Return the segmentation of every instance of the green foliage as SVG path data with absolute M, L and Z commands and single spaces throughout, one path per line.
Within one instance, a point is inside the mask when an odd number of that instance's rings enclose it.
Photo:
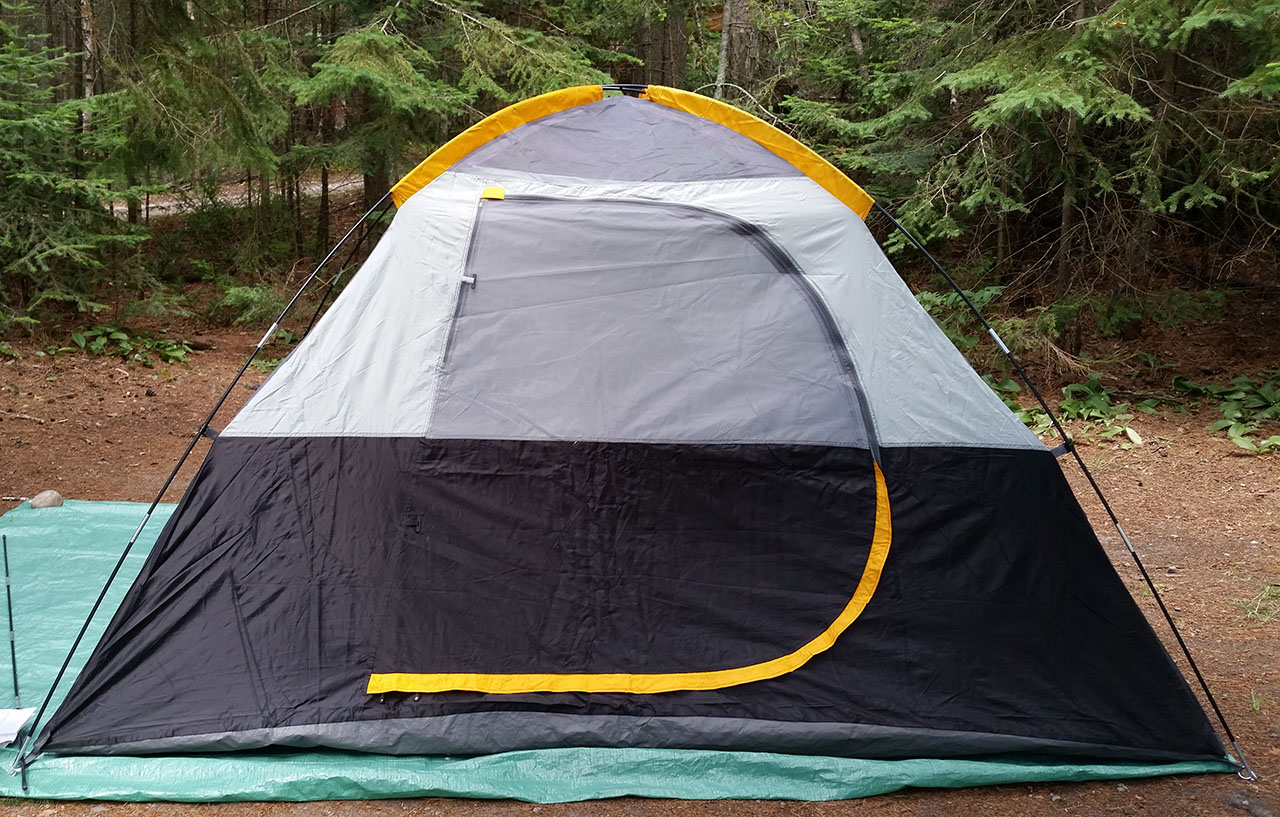
M 1096 374 L 1086 382 L 1071 384 L 1062 389 L 1063 399 L 1059 402 L 1058 413 L 1063 419 L 1082 421 L 1081 436 L 1094 436 L 1107 439 L 1123 434 L 1125 438 L 1119 446 L 1124 450 L 1143 443 L 1140 434 L 1128 424 L 1134 417 L 1128 402 L 1113 402 L 1114 391 L 1101 385 L 1100 376 Z M 1152 404 L 1148 403 L 1146 408 L 1153 409 Z
M 962 351 L 970 351 L 978 344 L 980 337 L 986 334 L 980 323 L 965 303 L 965 297 L 979 310 L 984 310 L 1004 289 L 998 286 L 990 286 L 974 291 L 964 291 L 964 297 L 954 290 L 940 292 L 928 290 L 922 290 L 916 293 L 916 298 L 953 343 Z
M 83 331 L 73 333 L 71 338 L 76 348 L 90 354 L 115 357 L 149 367 L 154 365 L 153 355 L 163 363 L 186 363 L 192 351 L 186 340 L 157 339 L 144 334 L 132 333 L 118 327 L 106 325 L 97 325 Z M 62 347 L 59 351 L 70 351 L 70 347 Z
M 283 359 L 281 358 L 258 356 L 251 361 L 251 366 L 260 373 L 264 374 L 268 374 L 276 369 Z
M 784 81 L 768 81 L 789 91 L 780 101 L 789 122 L 882 200 L 897 200 L 900 220 L 930 242 L 969 237 L 976 252 L 1000 248 L 1002 263 L 1032 268 L 1048 254 L 1058 260 L 1057 296 L 1080 284 L 1113 283 L 1116 268 L 1146 263 L 1155 237 L 1176 223 L 1210 226 L 1216 240 L 1243 252 L 1264 249 L 1280 208 L 1280 163 L 1273 145 L 1280 126 L 1280 16 L 1275 1 L 1225 4 L 1211 0 L 1120 0 L 1096 5 L 918 2 L 911 0 L 844 0 L 819 4 L 788 4 L 769 20 L 777 29 Z M 1220 236 L 1218 224 L 1238 225 L 1234 235 Z M 890 238 L 891 250 L 903 249 L 901 240 Z
M 285 305 L 284 299 L 270 286 L 264 283 L 260 283 L 253 286 L 231 286 L 218 304 L 219 310 L 233 322 L 239 324 L 259 325 L 268 324 L 278 316 Z
M 29 5 L 0 0 L 0 180 L 0 328 L 2 332 L 28 319 L 38 307 L 64 304 L 82 312 L 98 309 L 91 295 L 106 253 L 141 242 L 146 235 L 122 227 L 103 206 L 111 199 L 109 180 L 93 175 L 84 155 L 95 150 L 94 136 L 78 129 L 81 112 L 92 108 L 83 101 L 57 101 L 54 89 L 58 74 L 68 69 L 67 54 L 47 44 L 47 36 L 25 33 L 9 21 L 32 13 Z
M 992 375 L 983 375 L 983 379 L 993 390 L 1020 421 L 1036 434 L 1043 435 L 1056 433 L 1048 413 L 1038 405 L 1024 408 L 1018 398 L 1021 389 L 1017 382 L 1009 378 L 996 381 Z
M 1271 583 L 1262 587 L 1258 594 L 1246 601 L 1239 603 L 1245 609 L 1245 617 L 1249 620 L 1261 623 L 1268 623 L 1280 615 L 1280 583 Z
M 1115 402 L 1115 392 L 1101 384 L 1099 375 L 1094 374 L 1087 382 L 1069 384 L 1062 389 L 1062 397 L 1057 408 L 1057 415 L 1061 421 L 1076 421 L 1080 423 L 1071 434 L 1075 438 L 1108 440 L 1119 437 L 1120 448 L 1127 450 L 1144 443 L 1140 435 L 1130 424 L 1134 409 L 1151 414 L 1158 413 L 1159 400 L 1151 398 L 1140 401 L 1132 409 L 1129 402 Z M 1008 378 L 998 380 L 986 374 L 983 379 L 1019 419 L 1035 433 L 1041 435 L 1057 434 L 1048 413 L 1039 406 L 1023 408 L 1019 399 L 1021 389 L 1015 381 Z
M 1262 372 L 1256 379 L 1245 375 L 1235 377 L 1227 387 L 1210 384 L 1199 384 L 1182 377 L 1174 378 L 1174 389 L 1192 398 L 1206 398 L 1215 402 L 1223 417 L 1209 426 L 1209 430 L 1226 432 L 1230 440 L 1244 450 L 1260 454 L 1280 450 L 1280 434 L 1265 436 L 1264 429 L 1270 424 L 1280 422 L 1280 369 Z
M 457 113 L 472 95 L 436 78 L 439 66 L 431 53 L 400 35 L 366 27 L 342 35 L 324 51 L 310 76 L 298 76 L 288 85 L 298 104 L 328 103 L 334 97 L 359 101 L 360 115 L 352 127 L 344 129 L 344 151 L 365 173 L 389 173 L 408 147 L 418 141 L 429 141 L 443 131 L 441 114 Z

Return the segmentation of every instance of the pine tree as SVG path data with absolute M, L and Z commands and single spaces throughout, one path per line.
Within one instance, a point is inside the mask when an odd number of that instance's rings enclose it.
M 0 0 L 0 179 L 0 293 L 0 329 L 30 320 L 30 311 L 59 302 L 84 310 L 95 307 L 90 297 L 105 251 L 134 244 L 146 236 L 123 228 L 107 207 L 111 199 L 110 180 L 95 175 L 88 159 L 98 151 L 94 136 L 81 130 L 81 116 L 93 103 L 78 98 L 56 101 L 56 77 L 67 74 L 67 53 L 47 45 L 47 35 L 21 32 L 18 22 L 31 17 L 32 8 L 24 3 Z

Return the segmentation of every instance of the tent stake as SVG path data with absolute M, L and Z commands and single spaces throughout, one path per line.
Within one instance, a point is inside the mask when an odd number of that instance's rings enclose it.
M 21 709 L 21 704 L 19 689 L 19 681 L 16 660 L 16 641 L 12 603 L 11 580 L 7 547 L 7 535 L 0 536 L 3 548 L 4 575 L 8 613 L 9 641 L 11 657 L 14 697 L 14 709 Z
M 320 272 L 346 242 L 374 212 L 384 205 L 392 194 L 388 191 L 374 206 L 361 217 L 335 245 L 305 280 L 262 337 L 221 395 L 197 431 L 146 511 L 141 522 L 126 545 L 89 612 L 31 723 L 30 732 L 18 754 L 17 762 L 21 767 L 25 779 L 26 767 L 37 752 L 38 726 L 88 629 L 142 531 L 190 455 L 239 381 L 258 354 L 269 342 L 284 319 L 306 289 L 318 276 Z
M 875 202 L 872 206 L 889 220 L 923 255 L 930 264 L 951 286 L 985 329 L 1043 409 L 1080 468 L 1118 532 L 1168 625 L 1231 745 L 1237 753 L 1237 775 L 1244 780 L 1256 780 L 1257 776 L 1249 764 L 1213 694 L 1140 557 L 1103 492 L 1056 416 L 1038 390 L 1023 367 L 981 312 L 955 280 L 926 248 L 923 243 L 879 203 Z

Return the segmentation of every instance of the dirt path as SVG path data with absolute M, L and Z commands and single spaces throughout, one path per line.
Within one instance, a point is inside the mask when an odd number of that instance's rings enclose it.
M 462 817 L 494 814 L 551 817 L 615 817 L 619 815 L 1000 815 L 1243 815 L 1280 817 L 1280 616 L 1266 622 L 1247 616 L 1247 604 L 1269 584 L 1280 583 L 1280 455 L 1253 457 L 1204 431 L 1211 415 L 1141 417 L 1133 422 L 1146 444 L 1125 452 L 1114 446 L 1084 446 L 1084 455 L 1132 537 L 1262 780 L 1249 785 L 1228 774 L 1127 782 L 1025 785 L 955 791 L 915 791 L 844 803 L 696 802 L 625 800 L 559 805 L 430 800 L 340 803 L 213 805 L 113 805 L 8 802 L 0 807 L 7 814 L 38 817 L 172 813 L 208 815 L 389 815 L 409 812 Z M 47 487 L 72 498 L 150 501 L 212 404 L 259 337 L 257 333 L 221 330 L 214 333 L 217 349 L 195 353 L 188 365 L 147 367 L 79 354 L 38 357 L 36 343 L 14 343 L 20 357 L 0 364 L 0 512 Z M 1161 634 L 1168 634 L 1132 562 L 1077 470 L 1068 466 L 1067 473 L 1119 571 Z M 213 425 L 223 426 L 264 375 L 252 368 Z M 176 484 L 185 485 L 208 446 L 203 441 Z
M 198 197 L 192 194 L 165 193 L 149 196 L 142 204 L 142 216 L 145 224 L 151 219 L 190 211 L 197 206 Z M 335 171 L 330 175 L 329 190 L 331 197 L 351 197 L 363 190 L 363 179 L 361 175 L 347 171 Z M 246 184 L 242 181 L 221 186 L 216 197 L 220 203 L 233 206 L 242 206 L 247 203 Z M 322 187 L 318 174 L 313 174 L 301 179 L 299 189 L 303 196 L 319 197 Z M 111 211 L 117 218 L 126 219 L 128 215 L 128 206 L 125 200 L 112 201 Z

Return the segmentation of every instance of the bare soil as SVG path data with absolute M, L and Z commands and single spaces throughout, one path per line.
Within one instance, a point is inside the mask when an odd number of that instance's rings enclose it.
M 535 814 L 545 817 L 615 817 L 619 815 L 925 815 L 988 814 L 1000 816 L 1070 814 L 1280 816 L 1280 616 L 1267 620 L 1248 614 L 1249 601 L 1280 580 L 1280 455 L 1252 456 L 1204 429 L 1216 417 L 1208 408 L 1187 414 L 1140 415 L 1133 423 L 1145 444 L 1125 451 L 1114 441 L 1082 443 L 1081 453 L 1129 533 L 1261 780 L 1250 784 L 1230 775 L 1203 775 L 1138 781 L 1020 785 L 953 791 L 913 790 L 860 801 L 816 803 L 746 801 L 692 802 L 630 799 L 544 806 L 507 802 L 428 800 L 341 803 L 190 805 L 17 802 L 0 805 L 3 812 L 37 817 L 171 813 L 199 815 L 384 815 L 415 813 L 457 816 Z M 257 332 L 190 326 L 172 328 L 170 336 L 200 337 L 217 348 L 195 352 L 188 364 L 146 366 L 78 353 L 38 356 L 50 338 L 13 342 L 20 356 L 0 363 L 0 512 L 48 487 L 75 499 L 150 501 L 258 339 Z M 1224 382 L 1232 375 L 1280 367 L 1280 332 L 1265 299 L 1232 308 L 1221 322 L 1148 333 L 1126 347 L 1146 349 L 1170 368 L 1130 372 L 1128 384 L 1135 390 L 1167 381 L 1172 370 L 1202 381 Z M 1064 467 L 1118 571 L 1167 643 L 1172 643 L 1149 590 L 1078 468 L 1064 457 Z M 222 427 L 266 375 L 251 367 L 212 425 Z M 176 502 L 209 446 L 202 439 L 164 499 Z M 1119 345 L 1097 344 L 1094 356 L 1123 355 Z

